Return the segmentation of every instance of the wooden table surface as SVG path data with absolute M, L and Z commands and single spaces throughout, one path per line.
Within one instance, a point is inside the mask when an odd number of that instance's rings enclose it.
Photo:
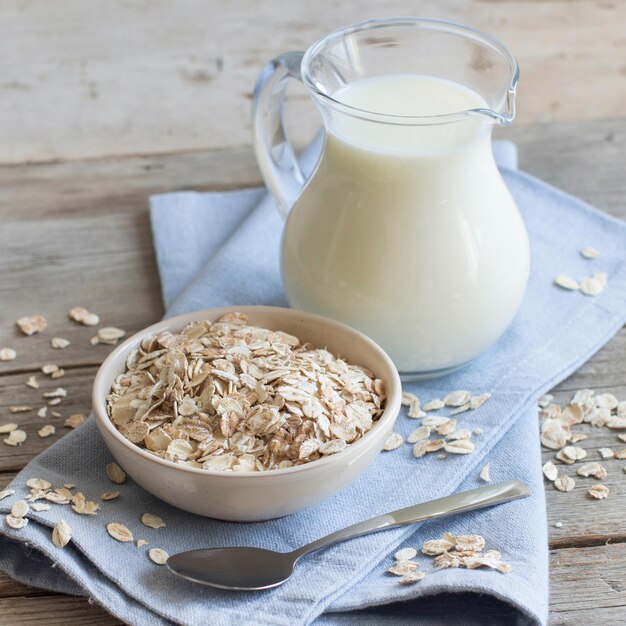
M 0 422 L 9 421 L 8 405 L 41 403 L 41 390 L 63 384 L 69 395 L 59 408 L 62 415 L 89 411 L 90 386 L 96 369 L 110 348 L 88 344 L 93 330 L 68 322 L 66 312 L 78 304 L 100 314 L 103 323 L 133 332 L 161 318 L 163 310 L 148 220 L 147 199 L 150 194 L 181 189 L 215 190 L 260 184 L 250 144 L 249 110 L 252 84 L 263 63 L 281 51 L 303 48 L 337 26 L 369 17 L 411 13 L 458 20 L 494 33 L 511 47 L 522 65 L 518 121 L 503 134 L 519 144 L 521 167 L 619 217 L 626 218 L 626 3 L 618 0 L 468 0 L 424 1 L 410 6 L 397 0 L 297 2 L 122 0 L 93 0 L 89 2 L 35 0 L 0 2 L 0 345 L 16 348 L 18 359 L 0 364 Z M 626 622 L 626 478 L 620 461 L 608 460 L 610 498 L 600 502 L 590 501 L 582 480 L 570 494 L 547 488 L 551 574 L 550 621 L 554 624 L 617 624 Z M 0 621 L 4 624 L 117 624 L 106 612 L 87 601 L 26 587 L 0 574 Z M 562 402 L 578 387 L 612 392 L 626 400 L 626 332 L 622 332 L 555 392 Z M 11 416 L 29 435 L 24 446 L 0 446 L 0 489 L 37 453 L 65 434 L 61 419 L 39 418 L 32 412 Z M 290 96 L 293 134 L 301 143 L 316 125 L 315 115 L 301 88 Z M 42 312 L 50 323 L 44 335 L 22 337 L 13 323 L 19 316 Z M 45 379 L 39 392 L 24 386 L 25 379 L 51 361 L 67 371 L 60 381 Z M 590 427 L 586 448 L 619 447 L 615 434 Z M 53 351 L 48 344 L 52 336 L 67 337 L 73 344 L 63 351 Z M 57 425 L 57 435 L 41 440 L 36 432 L 45 422 Z

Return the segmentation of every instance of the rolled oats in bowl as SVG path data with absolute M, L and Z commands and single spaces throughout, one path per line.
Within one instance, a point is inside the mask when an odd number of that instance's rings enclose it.
M 385 385 L 365 368 L 348 363 L 324 349 L 316 348 L 289 334 L 249 325 L 247 316 L 241 313 L 228 313 L 214 322 L 206 321 L 193 322 L 176 334 L 166 331 L 144 338 L 139 348 L 127 355 L 125 372 L 117 377 L 107 398 L 107 412 L 114 425 L 125 438 L 154 455 L 176 463 L 212 471 L 264 471 L 304 464 L 338 452 L 362 437 L 382 414 L 385 406 Z

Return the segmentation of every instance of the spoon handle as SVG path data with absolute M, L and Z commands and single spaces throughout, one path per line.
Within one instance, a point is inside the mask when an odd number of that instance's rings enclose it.
M 530 492 L 527 486 L 519 480 L 510 480 L 503 482 L 486 486 L 415 505 L 369 519 L 355 524 L 312 542 L 290 553 L 297 559 L 309 553 L 339 542 L 370 533 L 458 513 L 487 507 L 528 496 Z

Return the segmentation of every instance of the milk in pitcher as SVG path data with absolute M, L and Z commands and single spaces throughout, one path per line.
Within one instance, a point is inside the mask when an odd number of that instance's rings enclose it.
M 528 238 L 516 206 L 496 169 L 490 145 L 491 126 L 479 114 L 437 124 L 437 116 L 489 107 L 483 98 L 470 88 L 443 78 L 413 74 L 392 74 L 355 80 L 330 95 L 345 106 L 339 111 L 329 106 L 325 111 L 326 136 L 320 162 L 288 215 L 283 237 L 281 266 L 285 287 L 291 306 L 337 318 L 369 335 L 386 350 L 402 373 L 436 373 L 465 363 L 491 345 L 510 323 L 521 302 L 529 270 Z M 397 123 L 378 121 L 376 115 L 396 116 Z M 418 123 L 410 123 L 415 116 L 422 116 Z M 424 118 L 433 115 L 432 125 Z

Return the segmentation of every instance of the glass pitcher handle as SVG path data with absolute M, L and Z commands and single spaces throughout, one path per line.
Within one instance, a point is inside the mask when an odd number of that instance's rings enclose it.
M 284 126 L 283 116 L 285 91 L 290 77 L 301 80 L 300 68 L 304 52 L 289 52 L 277 57 L 264 67 L 255 86 L 253 97 L 252 118 L 256 158 L 266 185 L 272 194 L 281 213 L 286 216 L 299 194 L 306 180 L 300 168 L 293 150 L 288 140 Z

